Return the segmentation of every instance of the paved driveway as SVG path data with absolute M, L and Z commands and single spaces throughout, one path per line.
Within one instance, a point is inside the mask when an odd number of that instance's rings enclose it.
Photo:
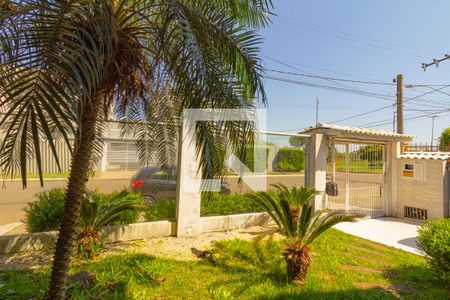
M 390 217 L 384 217 L 380 218 L 366 219 L 353 223 L 342 223 L 335 226 L 338 229 L 349 234 L 377 242 L 413 253 L 421 255 L 416 244 L 417 228 L 422 222 Z

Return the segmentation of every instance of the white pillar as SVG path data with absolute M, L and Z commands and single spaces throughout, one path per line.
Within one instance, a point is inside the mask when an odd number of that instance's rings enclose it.
M 104 142 L 102 148 L 102 153 L 100 158 L 97 164 L 97 170 L 101 172 L 103 172 L 107 170 L 107 161 L 108 143 L 106 142 Z
M 177 237 L 194 237 L 200 234 L 200 214 L 201 194 L 200 190 L 201 186 L 200 180 L 202 175 L 198 168 L 199 164 L 195 151 L 195 147 L 192 136 L 188 130 L 181 130 L 180 141 L 178 144 L 178 163 L 176 208 L 177 228 Z M 182 127 L 187 128 L 187 126 Z
M 306 187 L 310 187 L 314 188 L 321 193 L 315 197 L 314 201 L 314 205 L 315 209 L 320 209 L 324 208 L 325 198 L 326 173 L 327 169 L 328 145 L 326 136 L 322 134 L 312 134 L 308 140 L 306 148 L 307 150 L 306 154 L 307 158 L 306 162 L 307 162 L 305 178 L 305 183 Z
M 385 194 L 385 212 L 386 216 L 398 216 L 397 190 L 398 178 L 398 158 L 400 154 L 401 148 L 401 142 L 391 142 L 387 144 L 386 153 L 386 160 L 385 183 L 387 186 Z

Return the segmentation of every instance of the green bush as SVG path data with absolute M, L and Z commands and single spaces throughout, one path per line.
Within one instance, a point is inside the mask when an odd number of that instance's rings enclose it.
M 418 242 L 417 243 L 421 250 L 425 252 L 427 256 L 426 257 L 430 265 L 441 279 L 448 285 L 450 285 L 450 219 L 442 219 L 431 222 L 427 221 L 418 229 Z
M 60 227 L 60 216 L 63 212 L 65 199 L 65 195 L 64 190 L 57 188 L 51 190 L 37 193 L 35 196 L 35 200 L 27 204 L 23 209 L 25 213 L 25 218 L 23 221 L 26 225 L 27 230 L 29 233 L 56 230 Z
M 241 195 L 235 194 L 226 195 L 218 193 L 212 193 L 209 198 L 203 197 L 201 204 L 201 216 L 213 216 L 246 213 L 263 211 L 252 199 L 248 197 L 248 194 Z
M 450 147 L 450 127 L 443 130 L 439 139 L 439 143 L 440 149 L 441 151 L 445 151 L 449 150 L 448 147 Z
M 27 231 L 31 233 L 55 230 L 58 230 L 60 223 L 60 217 L 63 211 L 65 198 L 64 189 L 56 188 L 48 191 L 40 192 L 35 195 L 35 200 L 29 203 L 24 207 L 25 217 L 24 222 L 27 228 Z M 125 201 L 136 206 L 143 206 L 143 199 L 141 195 L 137 193 L 123 193 L 119 191 L 108 194 L 104 194 L 97 191 L 90 191 L 86 193 L 94 202 L 98 203 L 102 208 L 116 203 L 119 201 Z M 138 210 L 131 210 L 122 214 L 121 217 L 107 224 L 107 225 L 126 224 L 134 223 L 138 221 L 141 212 Z
M 144 215 L 144 220 L 148 222 L 158 221 L 165 220 L 172 220 L 175 218 L 176 210 L 175 203 L 175 199 L 165 199 L 163 200 L 159 200 L 147 206 Z
M 242 195 L 226 195 L 218 193 L 213 193 L 208 197 L 202 197 L 201 206 L 201 216 L 212 216 L 258 212 L 262 211 L 256 203 L 248 197 L 248 194 Z M 166 199 L 151 204 L 146 209 L 144 217 L 145 221 L 150 221 L 171 220 L 175 218 L 175 214 L 176 208 L 174 199 Z
M 304 150 L 301 149 L 289 148 L 287 147 L 279 149 L 274 160 L 274 166 L 273 164 L 274 171 L 283 172 L 298 172 L 304 169 Z
M 117 202 L 125 202 L 130 203 L 137 207 L 141 207 L 144 206 L 144 201 L 142 195 L 139 193 L 126 193 L 123 195 L 121 195 L 122 191 L 116 191 L 109 194 L 105 194 L 95 193 L 101 197 L 100 202 L 101 206 L 105 206 L 110 205 L 117 204 Z M 108 223 L 108 225 L 130 224 L 138 222 L 141 211 L 139 210 L 129 210 L 129 211 L 122 213 L 120 218 L 112 222 Z

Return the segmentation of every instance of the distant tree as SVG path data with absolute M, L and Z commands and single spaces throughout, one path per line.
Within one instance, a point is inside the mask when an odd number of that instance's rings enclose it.
M 301 148 L 305 145 L 305 138 L 297 136 L 293 136 L 289 137 L 289 143 L 292 147 Z
M 382 150 L 383 150 L 382 146 L 374 145 L 367 145 L 369 146 L 364 146 L 359 149 L 358 151 L 360 160 L 375 161 L 383 160 L 382 159 Z
M 447 148 L 450 147 L 450 127 L 443 130 L 439 139 L 439 142 L 440 150 L 444 151 L 449 149 Z
M 368 161 L 370 167 L 371 166 L 380 166 L 382 165 L 383 153 L 383 147 L 378 145 L 367 145 L 369 146 L 364 146 L 359 149 L 358 152 L 359 159 L 362 160 Z

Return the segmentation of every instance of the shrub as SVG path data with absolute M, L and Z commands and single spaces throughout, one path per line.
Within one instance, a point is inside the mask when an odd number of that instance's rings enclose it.
M 64 206 L 65 196 L 64 190 L 57 188 L 51 190 L 40 192 L 35 195 L 35 200 L 27 204 L 23 209 L 25 213 L 25 218 L 23 221 L 26 225 L 27 231 L 31 233 L 36 232 L 49 231 L 58 229 L 60 225 L 60 215 L 62 214 Z
M 207 197 L 202 197 L 201 206 L 201 216 L 211 216 L 235 214 L 255 212 L 259 212 L 263 210 L 254 201 L 249 198 L 250 193 L 243 195 L 226 195 L 218 193 L 211 193 L 209 198 Z M 151 221 L 170 220 L 175 218 L 176 210 L 174 199 L 169 199 L 165 200 L 161 200 L 151 204 L 146 209 L 145 215 L 144 217 L 146 221 Z
M 139 193 L 132 193 L 121 191 L 116 191 L 109 194 L 101 194 L 97 193 L 100 197 L 100 205 L 103 206 L 115 204 L 119 202 L 125 202 L 130 203 L 137 207 L 144 207 L 144 201 L 142 195 Z M 120 217 L 115 220 L 108 223 L 108 225 L 130 224 L 138 222 L 141 214 L 141 210 L 137 209 L 129 210 L 121 214 Z
M 439 139 L 439 144 L 441 152 L 442 151 L 446 151 L 450 150 L 450 127 L 443 130 Z
M 58 230 L 60 223 L 60 217 L 63 211 L 65 198 L 65 194 L 64 189 L 56 188 L 48 191 L 40 192 L 35 195 L 35 200 L 29 203 L 24 207 L 25 215 L 24 223 L 26 224 L 27 229 L 29 233 Z M 132 203 L 134 206 L 138 207 L 143 205 L 143 199 L 141 195 L 137 193 L 119 192 L 114 192 L 110 194 L 104 194 L 97 191 L 90 191 L 86 193 L 88 198 L 102 207 L 108 206 L 120 202 Z M 126 224 L 134 223 L 138 221 L 140 214 L 140 210 L 128 210 L 120 215 L 120 217 L 110 221 L 107 225 Z
M 201 216 L 213 216 L 245 213 L 256 212 L 262 211 L 258 204 L 248 197 L 250 193 L 242 195 L 235 194 L 229 195 L 225 195 L 218 193 L 212 193 L 209 198 L 203 198 L 201 204 Z
M 165 220 L 171 220 L 175 218 L 176 210 L 175 203 L 175 199 L 165 199 L 163 200 L 159 200 L 147 206 L 144 215 L 144 220 L 148 222 L 158 221 Z
M 274 170 L 280 172 L 298 172 L 304 169 L 304 150 L 291 148 L 281 148 L 277 153 L 274 162 Z
M 450 219 L 442 219 L 434 221 L 426 221 L 418 230 L 419 235 L 418 236 L 417 243 L 421 250 L 426 253 L 426 257 L 430 265 L 441 279 L 448 285 L 450 285 Z

